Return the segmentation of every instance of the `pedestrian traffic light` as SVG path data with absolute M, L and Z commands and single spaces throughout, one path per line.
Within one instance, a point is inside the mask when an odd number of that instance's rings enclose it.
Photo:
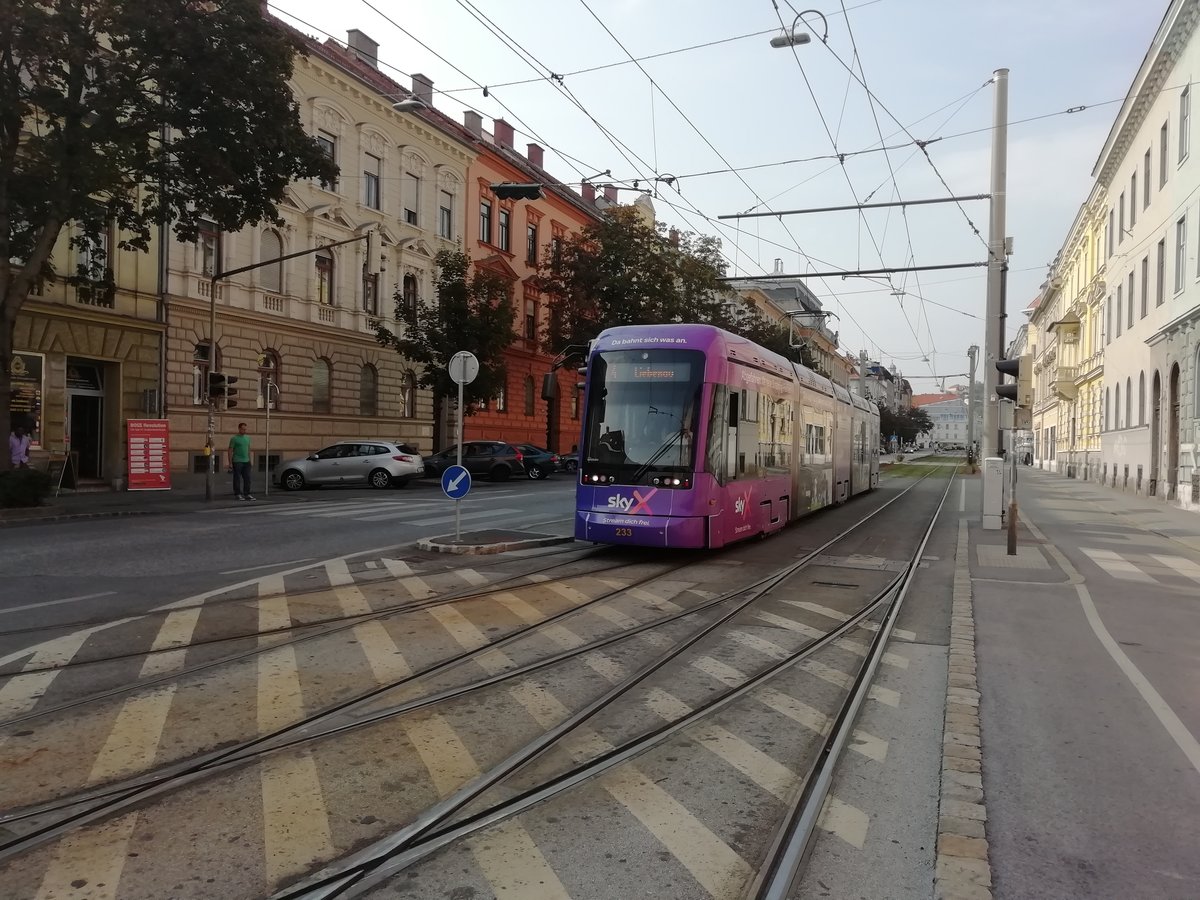
M 510 200 L 536 200 L 542 198 L 542 185 L 538 183 L 503 183 L 491 185 L 491 189 L 499 199 Z
M 222 409 L 230 409 L 236 407 L 237 403 L 235 399 L 237 392 L 232 386 L 238 382 L 238 378 L 218 372 L 209 372 L 208 377 L 208 399 Z
M 996 393 L 999 398 L 1011 401 L 1018 407 L 1030 408 L 1033 404 L 1032 365 L 1032 354 L 1023 354 L 1019 358 L 999 360 L 994 363 L 1002 381 L 996 385 Z M 1009 384 L 1002 383 L 1003 376 L 1010 376 L 1016 379 L 1015 383 Z

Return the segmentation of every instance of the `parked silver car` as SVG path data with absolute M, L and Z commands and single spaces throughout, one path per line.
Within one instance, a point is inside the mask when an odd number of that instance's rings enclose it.
M 278 467 L 278 483 L 284 490 L 299 490 L 309 487 L 344 484 L 368 484 L 374 488 L 403 487 L 412 479 L 424 474 L 424 459 L 411 445 L 372 439 L 339 441 L 304 458 L 287 460 Z

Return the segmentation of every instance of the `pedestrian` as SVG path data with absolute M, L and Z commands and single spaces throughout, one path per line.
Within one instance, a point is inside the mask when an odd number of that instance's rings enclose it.
M 238 423 L 238 433 L 230 438 L 228 449 L 228 457 L 229 469 L 233 474 L 233 491 L 239 500 L 252 501 L 256 499 L 250 492 L 251 483 L 251 438 L 246 432 L 247 427 L 246 422 Z
M 28 453 L 31 442 L 30 436 L 26 434 L 23 426 L 17 425 L 10 434 L 9 443 L 11 464 L 15 468 L 27 468 L 29 460 Z

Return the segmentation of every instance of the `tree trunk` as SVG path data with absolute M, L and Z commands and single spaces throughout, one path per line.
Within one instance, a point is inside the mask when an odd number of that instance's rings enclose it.
M 12 382 L 11 373 L 14 340 L 15 312 L 10 315 L 7 305 L 0 307 L 0 432 L 7 437 L 12 432 L 11 413 Z M 9 470 L 11 466 L 11 457 L 6 445 L 4 452 L 0 457 L 0 472 Z

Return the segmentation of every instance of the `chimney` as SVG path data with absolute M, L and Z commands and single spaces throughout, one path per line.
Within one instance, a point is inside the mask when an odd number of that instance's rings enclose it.
M 778 275 L 783 275 L 783 262 L 781 258 L 775 258 L 774 263 L 774 267 L 773 274 Z
M 586 203 L 593 204 L 595 201 L 595 188 L 593 184 L 585 182 L 581 186 L 581 191 L 583 199 Z
M 534 142 L 527 144 L 527 157 L 530 163 L 539 168 L 543 168 L 543 164 L 544 152 L 542 147 Z
M 603 188 L 603 194 L 605 199 L 613 203 L 618 203 L 618 191 L 616 187 L 612 185 L 605 185 Z
M 412 80 L 412 93 L 419 100 L 426 105 L 432 107 L 433 103 L 432 97 L 433 93 L 433 82 L 429 77 L 419 73 L 415 73 L 411 76 Z
M 347 34 L 347 43 L 350 50 L 355 57 L 374 68 L 378 68 L 378 43 L 358 29 L 350 29 Z
M 476 137 L 482 137 L 482 117 L 479 113 L 472 110 L 466 110 L 464 113 L 464 125 L 469 132 Z
M 513 148 L 513 127 L 503 119 L 494 119 L 494 141 L 497 145 L 509 148 Z

